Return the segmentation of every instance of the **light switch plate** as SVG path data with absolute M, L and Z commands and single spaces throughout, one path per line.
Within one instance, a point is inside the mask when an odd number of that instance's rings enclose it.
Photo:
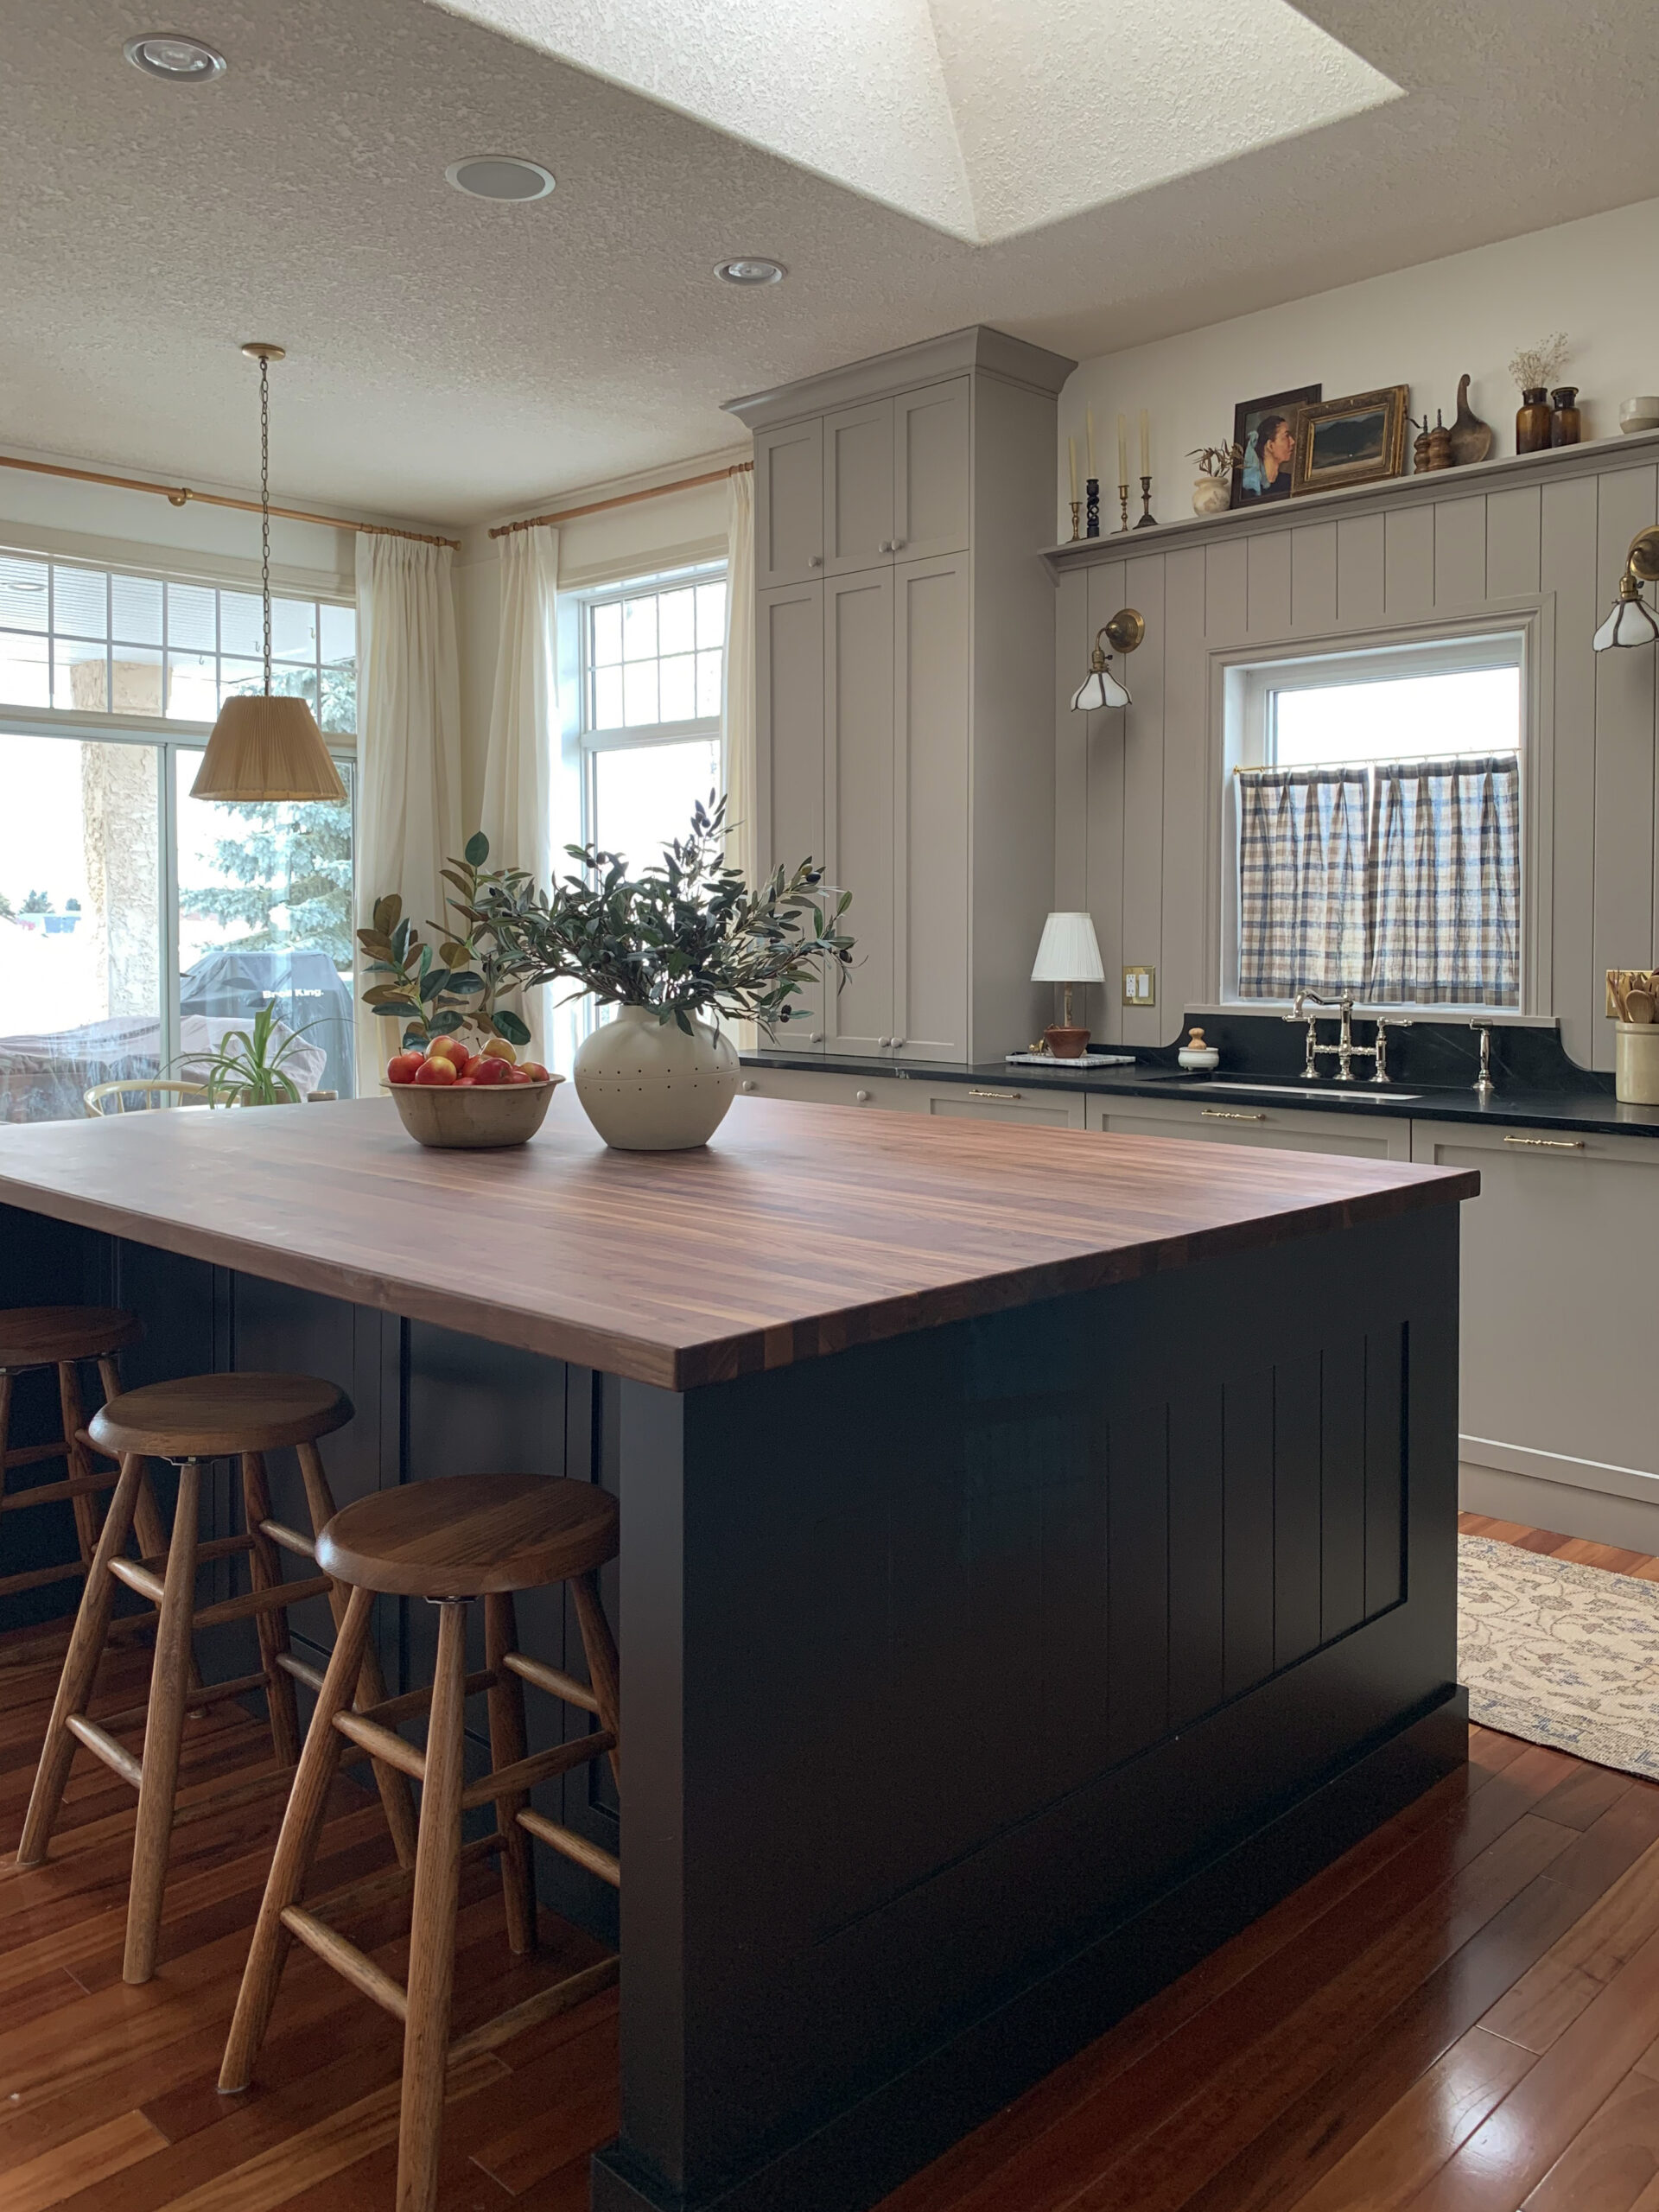
M 1154 966 L 1125 965 L 1122 969 L 1122 1004 L 1127 1007 L 1154 1007 L 1156 1003 L 1156 971 Z

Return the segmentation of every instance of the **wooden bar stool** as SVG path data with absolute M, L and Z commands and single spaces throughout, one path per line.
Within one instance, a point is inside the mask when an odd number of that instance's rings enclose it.
M 231 2094 L 249 2086 L 294 1936 L 404 2024 L 397 2212 L 430 2212 L 435 2202 L 446 2065 L 491 2048 L 615 1980 L 614 1957 L 565 1979 L 448 2044 L 460 1871 L 479 1857 L 499 1853 L 510 1948 L 520 1954 L 535 1944 L 533 1876 L 526 1832 L 617 1885 L 618 1859 L 527 1806 L 533 1784 L 607 1755 L 620 1770 L 617 1653 L 599 1597 L 598 1569 L 618 1552 L 616 1502 L 592 1484 L 523 1475 L 442 1477 L 375 1495 L 344 1508 L 318 1538 L 317 1560 L 352 1592 L 284 1818 L 227 2043 L 218 2087 Z M 413 1876 L 377 1875 L 301 1905 L 336 1764 L 348 1740 L 422 1781 L 418 1847 Z M 376 1592 L 425 1598 L 441 1607 L 433 1687 L 357 1712 L 347 1710 Z M 571 1583 L 592 1687 L 518 1651 L 513 1592 L 562 1581 Z M 337 1922 L 406 1884 L 413 1890 L 409 1978 L 404 1988 L 337 1930 Z M 526 1758 L 522 1683 L 529 1682 L 594 1716 L 601 1725 L 584 1737 Z M 468 1786 L 463 1774 L 465 1700 L 487 1690 L 493 1770 Z M 465 1659 L 467 1603 L 479 1596 L 486 1606 L 486 1669 L 468 1676 Z M 498 1809 L 495 1832 L 463 1847 L 462 1814 L 492 1801 Z M 430 1707 L 424 1754 L 394 1732 L 395 1724 Z
M 335 1510 L 315 1441 L 352 1419 L 351 1402 L 330 1382 L 299 1375 L 223 1374 L 162 1382 L 113 1396 L 93 1418 L 89 1433 L 96 1446 L 122 1459 L 114 1495 L 91 1563 L 16 1857 L 20 1868 L 44 1861 L 78 1743 L 87 1747 L 139 1792 L 124 1966 L 127 1983 L 147 1982 L 154 1971 L 172 1829 L 289 1784 L 300 1753 L 295 1681 L 322 1691 L 324 1677 L 291 1654 L 285 1608 L 313 1596 L 328 1595 L 339 1625 L 347 1601 L 327 1573 L 293 1582 L 283 1580 L 280 1549 L 315 1560 L 315 1536 Z M 185 1713 L 264 1689 L 277 1770 L 177 1804 L 177 1782 Z M 86 1711 L 109 1629 L 118 1581 L 150 1599 L 157 1608 L 155 1654 L 148 1706 L 92 1721 Z M 262 1657 L 258 1671 L 204 1688 L 191 1682 L 193 1631 L 252 1617 Z M 199 1535 L 201 1465 L 224 1457 L 240 1458 L 245 1533 L 203 1543 Z M 172 1461 L 180 1473 L 172 1541 L 141 1541 L 144 1556 L 137 1562 L 122 1555 L 153 1457 Z M 264 1453 L 283 1446 L 296 1446 L 314 1533 L 310 1538 L 271 1519 Z M 399 1859 L 412 1862 L 416 1830 L 408 1782 L 396 1769 L 377 1762 L 375 1770 Z M 199 1608 L 194 1599 L 199 1566 L 245 1553 L 252 1586 L 246 1592 Z M 385 1688 L 375 1656 L 360 1638 L 350 1679 L 362 1704 L 379 1705 Z M 116 1741 L 116 1730 L 145 1720 L 142 1758 Z
M 72 1503 L 79 1548 L 77 1559 L 0 1576 L 0 1598 L 86 1574 L 91 1569 L 99 1534 L 95 1496 L 117 1487 L 118 1468 L 99 1469 L 87 1440 L 78 1363 L 97 1361 L 106 1400 L 121 1391 L 117 1355 L 143 1335 L 137 1317 L 119 1308 L 40 1306 L 0 1310 L 0 1516 L 67 1499 Z M 24 1372 L 50 1367 L 56 1368 L 61 1430 L 57 1440 L 16 1447 L 9 1442 L 16 1377 Z M 141 1543 L 146 1550 L 164 1546 L 163 1523 L 147 1475 L 134 1509 Z M 55 1459 L 65 1462 L 65 1478 L 7 1491 L 10 1471 Z

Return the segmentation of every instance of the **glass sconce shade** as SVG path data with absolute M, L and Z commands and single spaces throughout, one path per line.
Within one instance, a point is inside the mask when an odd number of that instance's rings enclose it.
M 1659 621 L 1640 596 L 1625 596 L 1623 588 L 1611 612 L 1593 636 L 1593 647 L 1598 652 L 1610 648 L 1647 646 L 1659 641 Z
M 1126 708 L 1132 703 L 1131 695 L 1115 678 L 1106 666 L 1097 670 L 1092 670 L 1075 695 L 1071 703 L 1074 711 L 1088 711 L 1106 708 Z

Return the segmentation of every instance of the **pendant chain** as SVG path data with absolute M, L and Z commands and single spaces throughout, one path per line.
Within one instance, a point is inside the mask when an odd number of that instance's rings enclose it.
M 270 569 L 269 451 L 269 361 L 262 357 L 260 360 L 262 558 L 262 591 L 264 635 L 264 690 L 266 697 L 271 695 L 272 620 Z

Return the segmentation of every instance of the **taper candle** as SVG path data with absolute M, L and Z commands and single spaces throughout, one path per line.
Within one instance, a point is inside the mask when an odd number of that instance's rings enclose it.
M 1075 437 L 1070 437 L 1068 441 L 1070 465 L 1071 497 L 1074 504 L 1078 497 L 1078 481 Z
M 1140 412 L 1140 429 L 1141 474 L 1146 475 L 1150 474 L 1149 411 L 1143 408 Z
M 1086 448 L 1089 476 L 1093 477 L 1097 474 L 1096 461 L 1095 437 L 1091 408 L 1085 411 Z
M 1117 416 L 1117 476 L 1120 485 L 1128 481 L 1127 455 L 1127 418 L 1121 411 Z

